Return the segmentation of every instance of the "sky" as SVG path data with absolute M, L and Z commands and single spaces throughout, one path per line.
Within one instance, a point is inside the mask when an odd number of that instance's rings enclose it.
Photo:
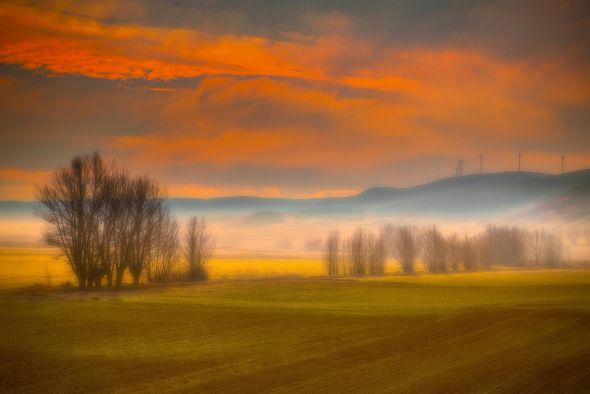
M 559 173 L 563 154 L 568 171 L 590 167 L 590 1 L 267 1 L 180 0 L 0 1 L 0 200 L 33 200 L 36 186 L 48 181 L 52 170 L 67 163 L 76 154 L 98 151 L 138 174 L 148 174 L 166 186 L 171 197 L 206 197 L 241 195 L 294 198 L 349 195 L 372 186 L 410 186 L 453 175 L 456 161 L 463 158 L 465 174 L 478 172 L 481 154 L 486 172 L 516 170 L 518 152 L 522 152 L 523 170 Z

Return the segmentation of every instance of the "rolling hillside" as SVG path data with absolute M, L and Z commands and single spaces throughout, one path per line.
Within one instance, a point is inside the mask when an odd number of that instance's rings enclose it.
M 287 214 L 303 217 L 333 217 L 369 214 L 387 216 L 405 215 L 423 217 L 444 217 L 479 218 L 501 215 L 541 215 L 546 213 L 552 217 L 573 218 L 583 218 L 590 215 L 590 169 L 559 175 L 525 172 L 509 172 L 471 175 L 449 178 L 409 188 L 377 187 L 368 189 L 357 195 L 339 198 L 295 199 L 265 198 L 242 196 L 205 199 L 174 198 L 170 200 L 173 209 L 179 214 L 235 215 L 262 220 L 272 220 L 276 215 Z M 32 216 L 35 203 L 6 201 L 0 203 L 0 217 Z

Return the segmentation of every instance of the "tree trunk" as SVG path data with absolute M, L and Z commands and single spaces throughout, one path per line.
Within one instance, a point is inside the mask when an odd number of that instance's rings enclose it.
M 122 283 L 124 272 L 124 270 L 117 270 L 116 275 L 116 287 L 118 288 L 122 287 Z
M 79 289 L 81 290 L 85 290 L 86 288 L 86 278 L 84 277 L 80 277 L 79 275 L 78 279 Z

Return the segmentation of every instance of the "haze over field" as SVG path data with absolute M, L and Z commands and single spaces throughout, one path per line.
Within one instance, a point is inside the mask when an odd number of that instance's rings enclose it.
M 206 214 L 223 248 L 264 250 L 317 249 L 318 243 L 332 228 L 347 233 L 360 226 L 376 231 L 385 223 L 438 224 L 460 234 L 474 231 L 489 223 L 524 223 L 564 231 L 587 220 L 590 156 L 590 93 L 587 6 L 584 2 L 542 1 L 538 3 L 404 2 L 394 4 L 343 2 L 263 2 L 246 6 L 225 2 L 125 1 L 91 2 L 27 1 L 0 2 L 0 136 L 0 243 L 26 245 L 40 241 L 43 224 L 31 216 L 36 186 L 49 182 L 53 168 L 66 165 L 73 155 L 97 151 L 127 167 L 134 176 L 148 174 L 167 188 L 171 205 L 181 220 L 191 214 Z
M 481 231 L 487 223 L 511 223 L 546 229 L 562 234 L 570 243 L 569 257 L 577 260 L 589 258 L 588 236 L 590 216 L 590 169 L 559 175 L 522 172 L 510 172 L 490 174 L 478 174 L 443 179 L 419 186 L 406 188 L 376 187 L 348 197 L 301 199 L 260 198 L 244 196 L 202 199 L 186 198 L 170 198 L 170 205 L 182 222 L 192 215 L 204 215 L 209 219 L 218 239 L 220 251 L 233 256 L 262 252 L 306 252 L 317 253 L 322 250 L 323 240 L 330 230 L 338 229 L 347 235 L 360 226 L 377 232 L 386 224 L 402 225 L 406 224 L 421 225 L 438 224 L 447 233 L 468 234 Z M 41 244 L 42 221 L 33 215 L 38 203 L 9 201 L 0 203 L 0 241 L 5 247 Z

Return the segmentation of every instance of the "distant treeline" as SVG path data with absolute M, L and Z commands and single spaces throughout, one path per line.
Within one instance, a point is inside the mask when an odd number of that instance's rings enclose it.
M 69 166 L 55 170 L 49 184 L 38 188 L 38 198 L 42 207 L 36 213 L 48 224 L 44 235 L 47 243 L 58 248 L 65 257 L 77 279 L 80 288 L 100 287 L 105 279 L 108 287 L 121 287 L 126 271 L 137 285 L 143 276 L 150 282 L 162 283 L 168 281 L 179 260 L 184 259 L 185 267 L 179 274 L 188 280 L 207 280 L 206 264 L 214 251 L 215 243 L 203 218 L 194 217 L 189 220 L 181 240 L 179 225 L 168 204 L 163 188 L 156 182 L 147 177 L 131 177 L 125 169 L 119 167 L 113 162 L 106 162 L 100 155 L 96 154 L 75 157 Z
M 389 225 L 381 230 L 378 236 L 366 232 L 362 229 L 358 229 L 349 237 L 341 241 L 339 232 L 332 232 L 324 243 L 324 262 L 328 276 L 346 275 L 355 276 L 384 274 L 386 257 L 394 257 L 400 264 L 404 273 L 414 273 L 416 259 L 421 258 L 427 272 L 470 271 L 480 269 L 488 269 L 493 265 L 520 267 L 530 266 L 539 267 L 558 267 L 562 262 L 564 248 L 562 238 L 542 230 L 531 231 L 519 226 L 488 225 L 481 234 L 460 238 L 456 235 L 444 236 L 436 226 L 419 227 L 411 226 L 402 226 L 396 227 Z

